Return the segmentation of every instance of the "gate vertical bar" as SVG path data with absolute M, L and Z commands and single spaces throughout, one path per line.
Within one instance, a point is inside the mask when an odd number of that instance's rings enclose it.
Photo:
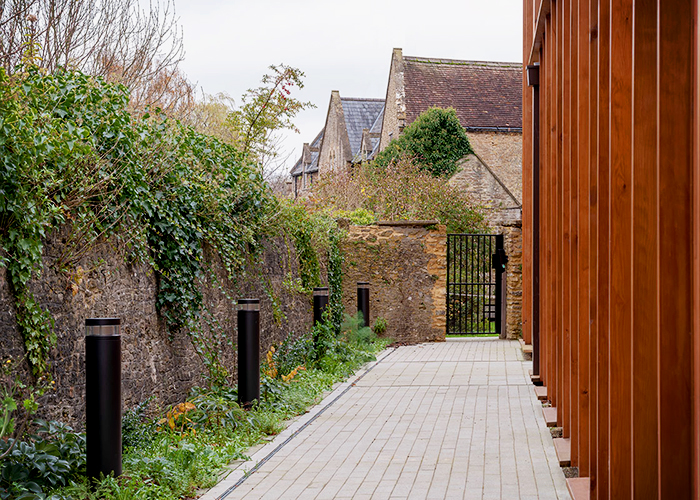
M 502 303 L 502 283 L 501 279 L 503 274 L 503 267 L 501 261 L 504 248 L 504 238 L 502 234 L 496 236 L 496 249 L 495 253 L 496 255 L 495 262 L 496 266 L 495 279 L 496 317 L 495 316 L 496 329 L 496 333 L 501 334 L 502 330 L 502 316 L 501 316 L 503 304 Z
M 501 322 L 501 331 L 499 334 L 505 332 L 505 325 L 503 321 L 505 310 L 505 301 L 501 301 L 501 308 L 500 312 L 496 313 L 497 306 L 496 305 L 500 299 L 498 297 L 494 289 L 494 296 L 496 300 L 493 307 L 494 311 L 497 315 Z M 497 279 L 501 287 L 501 295 L 505 296 L 505 291 L 503 277 L 504 273 L 501 273 Z M 495 249 L 498 245 L 498 236 L 491 237 L 491 244 Z M 498 261 L 501 262 L 503 257 L 506 254 L 502 252 L 501 259 Z M 502 262 L 503 265 L 501 269 L 505 270 L 505 262 Z M 494 269 L 494 276 L 496 276 L 496 272 Z M 493 252 L 498 252 L 497 248 Z M 506 237 L 501 236 L 502 239 Z
M 482 274 L 483 276 L 482 270 L 484 238 L 476 237 L 477 252 L 476 265 L 475 267 L 476 271 L 476 279 L 475 283 L 477 283 L 475 292 L 476 300 L 476 310 L 474 315 L 475 321 L 472 331 L 475 333 L 480 333 L 480 325 L 482 320 L 481 313 L 483 309 L 483 287 L 481 284 L 483 281 Z
M 489 311 L 489 317 L 485 320 L 486 331 L 491 334 L 491 315 L 495 315 L 497 315 L 497 308 L 496 303 L 498 299 L 495 295 L 495 293 L 491 293 L 494 285 L 488 285 Z M 488 249 L 489 261 L 494 253 L 494 237 L 490 236 L 488 240 Z M 491 269 L 491 266 L 489 266 L 489 283 L 495 283 L 492 279 L 496 274 L 495 269 Z M 497 300 L 493 301 L 491 297 L 493 297 Z M 494 320 L 497 318 L 494 316 Z
M 474 264 L 474 236 L 469 236 L 465 242 L 469 242 L 468 248 L 469 248 L 468 256 L 469 254 L 468 263 L 468 273 L 469 277 L 467 281 L 469 284 L 466 291 L 467 295 L 466 304 L 468 304 L 468 309 L 467 307 L 469 321 L 469 325 L 467 329 L 467 322 L 465 316 L 465 327 L 464 332 L 473 332 L 473 302 Z
M 484 280 L 482 276 L 483 265 L 485 249 L 485 238 L 477 237 L 477 266 L 476 264 L 477 272 L 477 283 L 480 283 L 475 287 L 477 288 L 476 295 L 476 323 L 472 331 L 475 333 L 480 333 L 483 322 L 483 315 L 484 301 L 483 297 L 484 288 L 482 284 Z
M 446 335 L 450 333 L 450 287 L 451 279 L 450 281 L 451 253 L 451 244 L 452 236 L 447 234 L 446 264 L 447 262 L 446 283 L 446 292 L 445 297 L 446 301 L 445 305 L 446 307 L 446 332 L 445 330 Z
M 465 271 L 464 283 L 471 283 L 470 278 L 471 274 L 470 261 L 471 254 L 470 250 L 471 241 L 469 237 L 464 237 L 461 241 L 461 243 L 464 247 L 462 264 Z M 461 332 L 467 332 L 467 317 L 471 314 L 470 307 L 471 306 L 470 299 L 470 285 L 464 285 L 463 289 L 462 302 L 464 308 L 463 311 L 461 327 Z

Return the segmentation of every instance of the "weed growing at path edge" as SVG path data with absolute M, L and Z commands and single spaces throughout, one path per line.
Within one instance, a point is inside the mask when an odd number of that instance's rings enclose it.
M 326 391 L 335 383 L 346 378 L 391 342 L 386 339 L 373 339 L 367 336 L 353 338 L 329 336 L 322 324 L 316 331 L 286 341 L 271 352 L 261 368 L 261 399 L 251 410 L 242 410 L 237 403 L 237 390 L 233 387 L 194 388 L 186 401 L 161 410 L 152 409 L 152 416 L 148 416 L 153 398 L 126 412 L 123 419 L 124 469 L 122 476 L 104 478 L 91 488 L 85 475 L 84 436 L 56 423 L 41 423 L 46 431 L 16 445 L 11 455 L 0 461 L 0 499 L 45 500 L 89 499 L 122 500 L 130 499 L 171 500 L 175 498 L 192 498 L 198 489 L 215 485 L 225 465 L 234 460 L 246 458 L 245 453 L 248 448 L 283 430 L 285 420 L 305 412 L 308 407 L 318 402 Z M 317 353 L 312 340 L 314 334 L 324 336 L 323 349 Z M 43 471 L 36 467 L 38 453 L 46 464 Z M 48 434 L 49 426 L 60 431 Z

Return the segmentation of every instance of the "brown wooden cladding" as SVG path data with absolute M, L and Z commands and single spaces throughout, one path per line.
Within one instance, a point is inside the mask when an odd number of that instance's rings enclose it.
M 533 148 L 533 91 L 524 77 L 523 109 L 524 291 L 523 338 L 529 343 L 536 333 L 532 315 L 539 306 L 539 374 L 571 448 L 571 464 L 579 468 L 580 477 L 589 477 L 592 499 L 662 498 L 667 499 L 700 498 L 700 73 L 699 0 L 524 0 L 524 56 L 526 64 L 539 64 L 539 143 Z M 538 303 L 532 294 L 536 271 L 541 286 Z M 536 191 L 539 196 L 539 217 L 535 221 L 533 207 Z M 535 244 L 539 244 L 539 269 L 533 269 Z M 533 155 L 538 151 L 539 170 L 533 172 Z M 532 181 L 539 174 L 539 186 Z

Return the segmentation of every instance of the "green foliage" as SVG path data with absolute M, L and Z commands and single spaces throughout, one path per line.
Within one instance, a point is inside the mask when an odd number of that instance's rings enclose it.
M 270 231 L 275 234 L 291 238 L 299 267 L 300 287 L 296 287 L 304 293 L 311 293 L 313 287 L 321 286 L 320 267 L 317 250 L 327 247 L 327 233 L 330 221 L 321 217 L 313 216 L 301 205 L 285 200 L 281 200 L 277 208 L 277 213 Z M 291 282 L 287 284 L 291 288 L 296 288 Z
M 285 287 L 289 290 L 301 291 L 310 294 L 313 287 L 321 286 L 321 263 L 319 257 L 327 252 L 333 252 L 338 240 L 341 236 L 335 220 L 323 211 L 310 211 L 303 205 L 287 200 L 280 200 L 277 205 L 268 230 L 268 234 L 279 235 L 291 238 L 299 267 L 300 283 L 295 283 L 291 277 L 285 280 Z M 333 267 L 337 262 L 331 263 L 329 258 L 328 270 L 329 276 L 337 270 Z
M 337 210 L 332 213 L 333 217 L 338 218 L 345 218 L 349 219 L 351 224 L 361 226 L 374 224 L 377 220 L 377 216 L 371 211 L 364 208 L 358 208 L 352 211 L 344 210 Z
M 240 270 L 247 255 L 256 252 L 271 197 L 259 171 L 236 148 L 164 118 L 158 111 L 135 118 L 128 111 L 128 89 L 77 72 L 61 70 L 48 75 L 31 68 L 10 78 L 0 71 L 0 265 L 6 266 L 28 360 L 35 376 L 48 374 L 48 355 L 55 342 L 51 315 L 38 305 L 26 286 L 40 272 L 43 240 L 49 232 L 67 222 L 71 226 L 65 252 L 57 265 L 68 269 L 98 238 L 113 235 L 122 239 L 132 255 L 152 263 L 158 278 L 157 308 L 172 331 L 186 327 L 208 367 L 218 369 L 214 356 L 222 341 L 216 330 L 209 330 L 215 345 L 207 349 L 201 327 L 203 300 L 198 284 L 202 278 L 203 246 L 205 242 L 219 253 L 230 276 Z
M 201 431 L 213 430 L 218 431 L 225 429 L 234 430 L 245 418 L 245 414 L 236 401 L 237 397 L 237 391 L 227 387 L 217 387 L 204 391 L 196 389 L 193 392 L 192 402 L 196 408 L 194 412 L 190 415 L 194 426 Z
M 331 316 L 331 312 L 328 308 L 324 314 L 324 321 L 315 324 L 312 330 L 312 334 L 314 347 L 314 360 L 319 361 L 330 352 L 334 349 L 337 343 L 337 332 L 332 322 L 327 319 Z
M 303 88 L 303 81 L 304 73 L 296 68 L 281 64 L 269 66 L 271 73 L 262 76 L 261 86 L 247 91 L 241 98 L 242 106 L 228 114 L 226 124 L 236 137 L 241 149 L 257 162 L 263 164 L 278 155 L 277 142 L 274 136 L 275 131 L 287 129 L 297 131 L 291 120 L 303 110 L 315 107 L 311 102 L 303 102 L 291 97 L 292 87 Z
M 124 451 L 148 444 L 152 440 L 154 433 L 155 425 L 153 421 L 147 418 L 146 410 L 156 396 L 151 396 L 134 407 L 125 411 L 122 418 L 122 443 Z
M 42 240 L 50 229 L 65 220 L 67 210 L 78 204 L 92 202 L 97 195 L 95 185 L 103 184 L 110 173 L 100 165 L 99 151 L 105 157 L 115 156 L 115 144 L 104 136 L 114 136 L 114 129 L 118 128 L 121 116 L 113 116 L 113 123 L 106 123 L 105 114 L 112 113 L 116 105 L 125 105 L 125 100 L 119 96 L 120 88 L 94 85 L 87 77 L 60 72 L 48 77 L 31 68 L 20 77 L 11 79 L 0 69 L 0 240 L 3 251 L 0 255 L 0 263 L 7 267 L 10 288 L 14 296 L 18 325 L 24 338 L 28 361 L 35 375 L 39 376 L 48 373 L 47 356 L 55 341 L 52 331 L 53 322 L 49 314 L 39 306 L 26 287 L 30 279 L 40 268 L 43 245 Z M 75 183 L 77 177 L 84 182 Z
M 375 334 L 379 336 L 383 335 L 386 332 L 388 325 L 387 319 L 381 316 L 376 318 L 375 322 L 372 328 Z
M 22 437 L 26 426 L 32 416 L 37 412 L 39 405 L 39 398 L 48 390 L 53 388 L 55 382 L 44 377 L 40 377 L 32 384 L 25 382 L 20 376 L 19 366 L 23 360 L 15 360 L 9 357 L 0 368 L 0 439 L 7 440 L 12 437 L 16 439 Z M 12 453 L 12 445 L 0 453 L 0 459 L 6 454 Z
M 12 446 L 11 452 L 0 463 L 0 499 L 24 499 L 29 500 L 45 498 L 44 494 L 58 487 L 66 486 L 72 481 L 78 480 L 85 475 L 85 435 L 74 432 L 69 426 L 53 421 L 36 420 L 37 432 L 28 441 L 14 442 L 14 440 L 0 441 L 0 456 Z
M 432 107 L 420 114 L 416 120 L 407 127 L 399 137 L 391 141 L 387 147 L 377 155 L 374 161 L 375 167 L 384 168 L 404 156 L 412 157 L 419 167 L 435 176 L 451 176 L 456 170 L 456 162 L 472 151 L 467 136 L 453 108 L 444 108 Z
M 340 248 L 340 244 L 343 234 L 338 231 L 333 231 L 330 236 L 330 243 L 328 251 L 328 269 L 329 301 L 328 308 L 330 316 L 330 321 L 336 334 L 339 333 L 342 320 L 344 307 L 342 302 L 343 296 L 342 288 L 343 278 L 343 273 L 342 269 L 344 258 Z
M 371 328 L 364 326 L 364 320 L 362 312 L 358 310 L 357 315 L 353 316 L 346 314 L 343 322 L 341 326 L 341 335 L 350 343 L 365 345 L 371 344 L 376 338 L 376 334 Z
M 313 361 L 315 357 L 314 344 L 312 334 L 308 332 L 296 338 L 293 333 L 289 334 L 276 350 L 274 354 L 274 359 L 276 363 L 279 374 L 286 375 L 290 373 L 297 367 L 310 365 Z

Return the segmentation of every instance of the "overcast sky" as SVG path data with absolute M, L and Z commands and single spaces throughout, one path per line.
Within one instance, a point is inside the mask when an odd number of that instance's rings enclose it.
M 385 98 L 391 54 L 394 47 L 402 47 L 404 55 L 456 59 L 522 62 L 522 0 L 432 0 L 414 1 L 352 0 L 348 2 L 309 0 L 282 1 L 278 0 L 175 0 L 177 12 L 184 31 L 185 58 L 181 69 L 208 94 L 226 92 L 238 102 L 245 90 L 256 86 L 269 65 L 282 63 L 301 69 L 306 75 L 304 89 L 294 95 L 299 99 L 313 102 L 318 108 L 302 112 L 294 121 L 302 134 L 285 134 L 283 147 L 290 156 L 284 168 L 290 169 L 300 153 L 302 143 L 311 141 L 324 125 L 331 90 L 339 90 L 344 97 Z

